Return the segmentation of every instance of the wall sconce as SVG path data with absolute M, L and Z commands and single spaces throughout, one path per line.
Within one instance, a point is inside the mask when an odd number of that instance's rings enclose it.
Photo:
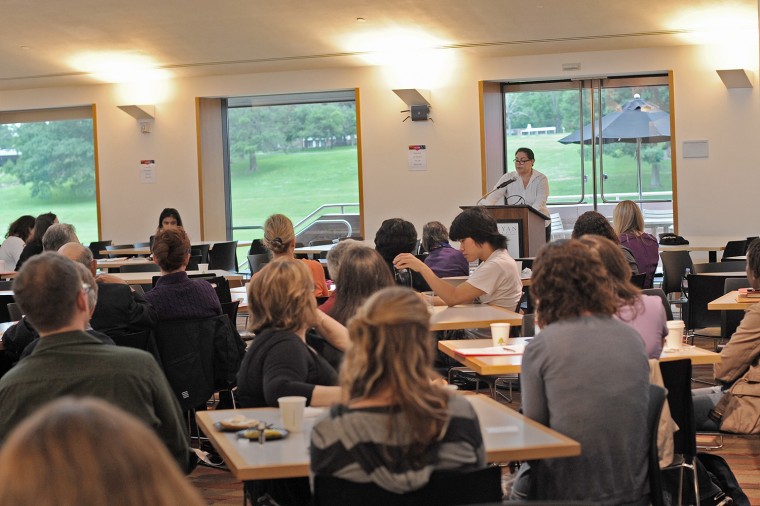
M 422 121 L 433 120 L 428 117 L 431 106 L 429 100 L 430 94 L 430 90 L 404 89 L 394 89 L 393 91 L 403 102 L 409 106 L 409 109 L 400 111 L 403 113 L 410 113 L 402 122 L 410 118 L 414 121 Z
M 152 127 L 155 117 L 155 105 L 122 105 L 117 107 L 137 120 L 140 126 L 141 133 L 147 134 L 151 133 Z
M 730 69 L 728 70 L 716 70 L 721 80 L 728 89 L 741 88 L 753 88 L 753 76 L 752 72 L 745 69 Z

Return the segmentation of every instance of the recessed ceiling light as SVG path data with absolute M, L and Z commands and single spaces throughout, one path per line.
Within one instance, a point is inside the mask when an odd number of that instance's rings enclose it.
M 362 17 L 357 17 L 356 20 L 357 22 L 362 23 L 366 22 L 366 18 Z

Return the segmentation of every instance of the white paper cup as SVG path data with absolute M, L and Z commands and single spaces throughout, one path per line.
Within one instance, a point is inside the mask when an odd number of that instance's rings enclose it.
M 207 272 L 209 264 L 207 263 L 199 263 L 198 266 L 199 271 L 203 273 Z
M 306 402 L 306 397 L 300 396 L 287 396 L 285 397 L 278 398 L 278 401 L 283 427 L 290 432 L 301 432 L 303 428 L 304 411 Z
M 666 348 L 673 349 L 681 349 L 683 342 L 683 337 L 685 325 L 682 320 L 674 320 L 672 321 L 667 321 L 668 334 L 666 337 Z
M 499 346 L 506 345 L 509 337 L 510 325 L 509 323 L 491 323 L 491 333 L 493 342 L 493 346 Z

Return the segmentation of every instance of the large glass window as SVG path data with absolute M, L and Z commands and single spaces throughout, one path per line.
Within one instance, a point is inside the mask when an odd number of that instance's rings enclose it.
M 560 213 L 565 226 L 570 227 L 578 215 L 590 209 L 597 209 L 608 217 L 619 200 L 635 200 L 650 217 L 650 231 L 655 232 L 672 229 L 673 167 L 671 157 L 670 114 L 670 92 L 667 75 L 571 81 L 504 84 L 505 160 L 511 160 L 516 149 L 522 146 L 532 148 L 536 156 L 535 168 L 548 176 L 550 187 L 549 205 L 551 213 Z M 514 170 L 509 162 L 505 170 Z
M 0 226 L 4 235 L 8 225 L 21 215 L 29 214 L 35 216 L 48 212 L 56 213 L 60 222 L 73 224 L 81 241 L 85 243 L 98 240 L 98 220 L 96 200 L 96 185 L 92 107 L 29 111 L 0 112 L 0 219 Z
M 356 102 L 354 90 L 346 91 L 230 98 L 226 100 L 226 150 L 228 158 L 228 230 L 233 239 L 248 240 L 264 237 L 261 228 L 266 218 L 275 212 L 289 216 L 296 226 L 297 241 L 303 244 L 360 235 L 359 174 Z

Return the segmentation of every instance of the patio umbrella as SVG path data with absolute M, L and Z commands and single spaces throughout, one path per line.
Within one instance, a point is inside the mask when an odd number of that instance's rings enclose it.
M 603 143 L 620 142 L 636 143 L 636 156 L 639 179 L 639 196 L 641 199 L 641 184 L 640 180 L 641 168 L 641 143 L 658 143 L 670 140 L 670 117 L 668 113 L 661 110 L 656 106 L 641 99 L 639 95 L 635 94 L 633 99 L 625 103 L 620 110 L 602 116 L 601 138 Z M 576 143 L 581 144 L 581 130 L 578 130 L 557 141 L 564 144 Z M 583 144 L 590 144 L 592 139 L 591 130 L 591 124 L 583 126 Z M 597 126 L 596 137 L 599 138 L 599 130 Z

